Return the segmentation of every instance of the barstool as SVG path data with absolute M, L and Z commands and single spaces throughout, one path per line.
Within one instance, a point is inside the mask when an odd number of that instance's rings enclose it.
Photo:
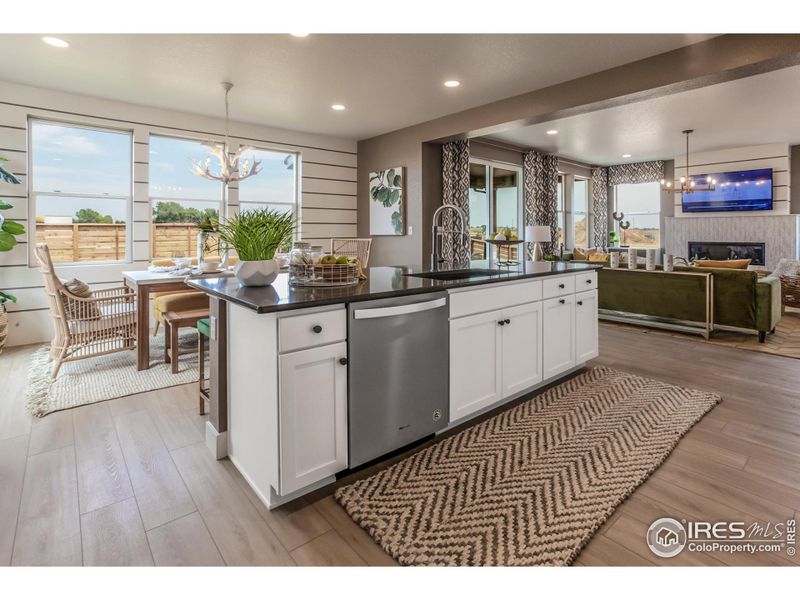
M 197 321 L 198 341 L 199 377 L 199 415 L 205 415 L 205 402 L 210 400 L 210 386 L 206 388 L 205 375 L 205 340 L 210 337 L 210 323 L 208 318 L 204 318 Z

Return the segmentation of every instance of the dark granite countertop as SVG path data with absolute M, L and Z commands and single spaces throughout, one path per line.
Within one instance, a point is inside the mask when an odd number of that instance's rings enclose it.
M 458 280 L 443 281 L 414 276 L 409 274 L 430 272 L 430 269 L 417 266 L 373 267 L 368 269 L 367 279 L 355 285 L 344 287 L 294 287 L 289 285 L 287 273 L 281 273 L 271 286 L 261 287 L 244 287 L 232 276 L 200 278 L 188 280 L 188 285 L 214 296 L 263 313 L 416 294 L 448 289 L 563 274 L 568 274 L 600 269 L 602 265 L 561 262 L 528 262 L 517 267 L 503 268 L 502 273 Z M 500 269 L 486 261 L 472 261 L 470 269 Z

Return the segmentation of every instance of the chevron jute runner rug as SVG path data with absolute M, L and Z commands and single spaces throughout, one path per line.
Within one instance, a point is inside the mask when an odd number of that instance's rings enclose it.
M 659 467 L 686 432 L 720 401 L 719 396 L 597 366 L 514 407 L 432 445 L 370 477 L 338 489 L 334 495 L 350 516 L 376 540 L 386 552 L 405 565 L 569 565 L 618 505 Z

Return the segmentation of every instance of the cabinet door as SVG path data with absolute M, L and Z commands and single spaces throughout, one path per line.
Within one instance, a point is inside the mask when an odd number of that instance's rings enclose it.
M 347 468 L 347 368 L 346 364 L 347 344 L 344 342 L 280 355 L 279 441 L 280 451 L 280 494 L 285 495 L 317 482 L 337 472 Z
M 575 345 L 574 326 L 575 318 L 574 311 L 575 307 L 573 294 L 547 300 L 542 303 L 543 321 L 543 378 L 547 379 L 558 375 L 575 365 Z
M 576 364 L 582 363 L 598 356 L 598 301 L 597 290 L 580 293 L 575 296 L 575 342 Z
M 533 386 L 542 381 L 542 357 L 541 353 L 542 337 L 542 303 L 536 302 L 505 310 L 502 314 L 507 323 L 501 327 L 502 333 L 502 396 L 505 398 Z
M 501 318 L 501 313 L 497 311 L 457 319 L 450 321 L 450 421 L 456 421 L 500 400 L 502 396 L 501 383 L 501 326 L 497 323 Z

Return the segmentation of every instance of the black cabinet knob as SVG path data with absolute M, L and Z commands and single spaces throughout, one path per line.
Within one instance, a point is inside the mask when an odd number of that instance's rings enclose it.
M 311 328 L 313 332 L 318 334 L 322 332 L 322 326 L 320 325 L 315 325 Z
M 588 284 L 592 284 L 592 280 L 591 279 L 587 279 L 586 282 Z
M 565 304 L 565 299 L 561 298 L 563 299 L 559 299 L 559 303 L 561 304 Z
M 497 323 L 499 326 L 503 326 L 505 323 L 505 321 L 504 320 L 501 320 L 497 321 Z
M 348 359 L 346 358 L 340 358 L 339 361 L 340 364 L 343 365 L 347 365 L 348 363 Z
M 577 305 L 581 306 L 583 305 L 583 301 L 577 301 Z
M 560 283 L 562 284 L 559 284 L 559 288 L 562 289 L 566 288 L 564 283 Z
M 510 324 L 510 319 L 506 318 L 504 321 L 505 324 Z

